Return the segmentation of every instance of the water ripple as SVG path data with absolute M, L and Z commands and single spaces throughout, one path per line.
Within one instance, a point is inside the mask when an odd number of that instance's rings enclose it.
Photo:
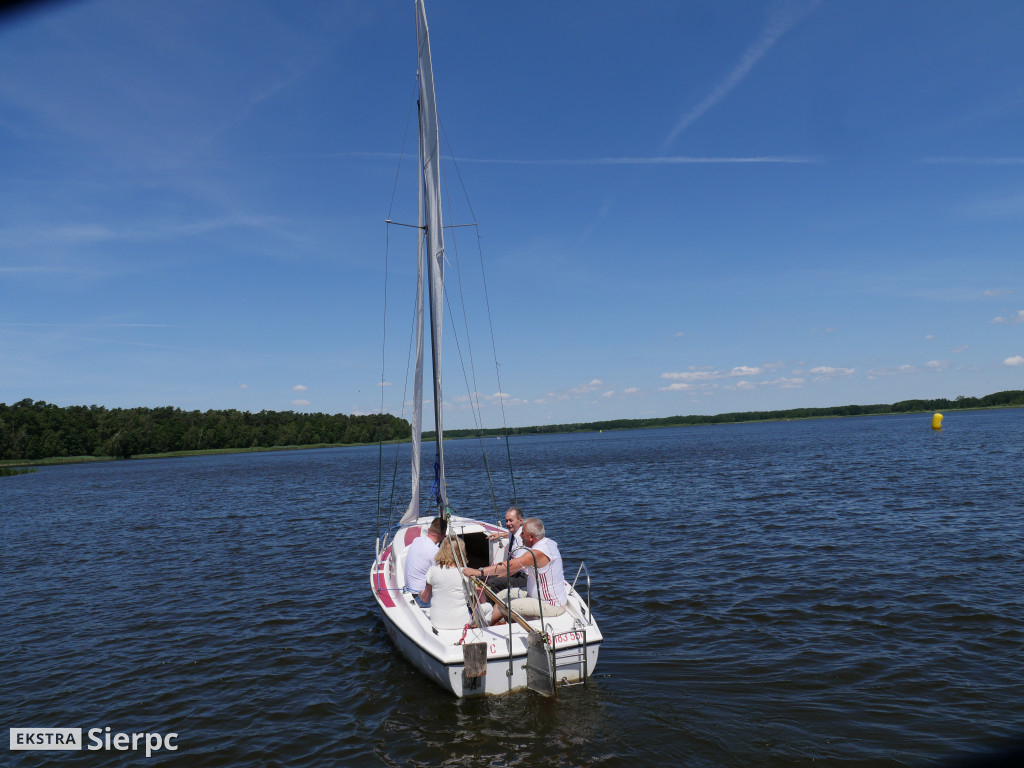
M 0 628 L 0 707 L 10 727 L 57 726 L 180 733 L 181 750 L 150 759 L 201 766 L 320 765 L 657 766 L 916 765 L 1024 735 L 1024 559 L 1024 473 L 1020 473 L 1022 410 L 950 415 L 941 434 L 932 433 L 924 417 L 887 417 L 522 438 L 513 442 L 519 496 L 529 512 L 540 513 L 571 564 L 588 564 L 596 613 L 607 638 L 591 685 L 563 690 L 556 702 L 526 694 L 465 702 L 449 698 L 394 654 L 371 607 L 365 584 L 375 531 L 377 449 L 352 449 L 55 467 L 0 481 L 0 517 L 5 527 L 3 624 Z M 487 516 L 492 502 L 464 462 L 479 446 L 461 440 L 451 446 L 452 494 L 462 509 Z M 125 755 L 59 754 L 60 766 L 121 761 Z M 11 753 L 12 765 L 58 764 L 41 753 Z

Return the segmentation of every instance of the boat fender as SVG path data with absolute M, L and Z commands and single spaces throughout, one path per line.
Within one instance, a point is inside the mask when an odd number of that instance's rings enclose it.
M 463 658 L 465 666 L 465 676 L 467 679 L 481 677 L 486 675 L 487 656 L 487 644 L 482 642 L 463 644 Z

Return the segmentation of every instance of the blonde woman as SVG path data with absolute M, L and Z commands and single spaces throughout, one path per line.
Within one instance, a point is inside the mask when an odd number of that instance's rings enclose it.
M 459 538 L 446 537 L 441 544 L 434 563 L 427 572 L 425 586 L 420 595 L 421 599 L 430 603 L 430 614 L 431 622 L 436 629 L 462 629 L 472 620 L 463 588 L 463 577 L 458 564 L 467 562 L 463 541 Z

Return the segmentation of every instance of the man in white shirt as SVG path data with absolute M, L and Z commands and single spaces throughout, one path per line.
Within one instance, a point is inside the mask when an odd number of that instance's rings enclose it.
M 505 522 L 508 532 L 495 532 L 489 535 L 488 539 L 492 540 L 502 538 L 508 539 L 505 545 L 505 554 L 502 559 L 511 559 L 523 553 L 525 549 L 522 538 L 522 529 L 524 521 L 524 516 L 520 507 L 516 505 L 511 505 L 505 514 Z M 496 592 L 512 587 L 519 588 L 525 590 L 527 580 L 525 573 L 520 572 L 507 577 L 496 577 L 487 579 L 487 585 Z
M 538 518 L 529 518 L 524 521 L 522 536 L 526 550 L 512 560 L 488 566 L 482 569 L 464 568 L 463 573 L 467 576 L 486 579 L 496 575 L 500 576 L 525 571 L 527 575 L 527 596 L 511 599 L 511 609 L 526 618 L 538 618 L 541 607 L 545 617 L 561 615 L 565 610 L 567 599 L 561 557 L 556 541 L 545 537 L 544 523 Z M 496 605 L 491 623 L 495 624 L 503 618 L 505 594 L 498 594 L 502 602 Z
M 445 536 L 447 524 L 443 518 L 438 517 L 432 521 L 426 534 L 418 537 L 409 545 L 406 555 L 405 564 L 405 586 L 412 593 L 417 604 L 421 607 L 429 607 L 429 602 L 420 601 L 419 592 L 424 589 L 426 575 L 439 550 L 439 543 Z

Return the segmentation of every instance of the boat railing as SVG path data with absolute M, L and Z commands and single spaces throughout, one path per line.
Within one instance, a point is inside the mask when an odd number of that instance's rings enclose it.
M 381 536 L 379 532 L 376 541 L 376 556 L 379 560 L 380 553 L 387 547 L 388 542 L 393 540 L 395 532 L 404 527 L 409 527 L 409 524 L 403 525 L 400 523 L 385 529 L 383 536 Z
M 585 561 L 582 561 L 571 587 L 576 592 L 576 586 L 581 574 L 585 574 L 586 582 L 586 597 L 585 601 L 587 623 L 590 625 L 594 624 L 590 605 L 591 601 L 591 581 L 589 571 L 586 567 Z

